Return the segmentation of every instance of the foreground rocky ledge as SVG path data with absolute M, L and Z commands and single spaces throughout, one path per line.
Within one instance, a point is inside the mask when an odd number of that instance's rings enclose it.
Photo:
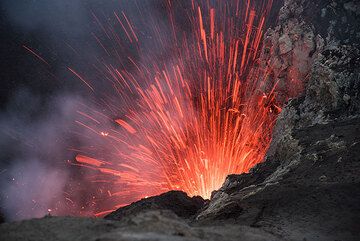
M 127 218 L 121 221 L 113 221 L 101 219 L 66 217 L 51 217 L 1 225 L 0 232 L 0 240 L 13 241 L 26 241 L 35 240 L 39 241 L 58 240 L 68 240 L 74 241 L 78 240 L 97 241 L 119 241 L 148 240 L 164 241 L 175 240 L 183 241 L 210 240 L 234 240 L 265 241 L 278 240 L 274 236 L 256 228 L 234 225 L 198 227 L 192 227 L 171 212 L 158 210 L 145 212 Z

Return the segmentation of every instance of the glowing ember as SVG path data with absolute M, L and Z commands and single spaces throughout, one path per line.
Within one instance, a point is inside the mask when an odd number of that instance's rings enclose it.
M 76 122 L 90 131 L 88 138 L 94 140 L 94 146 L 81 148 L 81 153 L 76 158 L 75 165 L 84 166 L 96 171 L 92 181 L 110 183 L 110 190 L 104 191 L 98 196 L 115 198 L 117 206 L 108 208 L 114 208 L 148 196 L 175 189 L 180 189 L 191 195 L 200 195 L 208 199 L 212 191 L 219 188 L 229 174 L 246 172 L 256 164 L 262 161 L 270 143 L 272 131 L 276 117 L 281 110 L 275 103 L 276 88 L 267 82 L 270 69 L 261 69 L 256 66 L 266 19 L 272 5 L 272 1 L 226 1 L 192 1 L 187 16 L 180 16 L 190 26 L 186 33 L 178 22 L 173 1 L 168 1 L 166 6 L 171 33 L 162 33 L 162 24 L 150 18 L 141 20 L 143 25 L 148 27 L 146 33 L 137 32 L 137 27 L 124 12 L 114 13 L 115 26 L 109 22 L 104 23 L 94 15 L 96 22 L 103 32 L 106 39 L 113 42 L 110 46 L 96 37 L 97 42 L 107 55 L 117 57 L 120 64 L 116 66 L 103 62 L 96 67 L 113 89 L 105 93 L 97 105 L 106 111 L 100 113 L 87 107 L 77 113 L 82 117 Z M 96 87 L 74 70 L 69 68 L 87 87 L 96 92 Z M 134 51 L 142 57 L 141 61 L 134 59 L 127 49 Z M 141 33 L 150 39 L 144 47 L 140 37 Z M 100 215 L 107 213 L 104 209 L 98 210 Z M 139 17 L 143 15 L 139 8 Z M 182 3 L 176 2 L 178 8 Z

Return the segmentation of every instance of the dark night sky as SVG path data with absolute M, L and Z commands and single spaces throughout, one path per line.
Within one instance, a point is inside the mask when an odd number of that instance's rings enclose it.
M 27 20 L 31 22 L 34 16 L 39 13 L 22 9 L 12 9 L 13 6 L 6 1 L 2 3 L 0 18 L 1 29 L 2 35 L 0 41 L 1 55 L 1 78 L 2 84 L 1 91 L 2 105 L 6 104 L 11 95 L 18 89 L 22 87 L 28 88 L 38 94 L 50 93 L 56 89 L 63 86 L 63 83 L 58 83 L 55 81 L 48 81 L 51 79 L 47 73 L 47 68 L 25 50 L 22 46 L 26 45 L 38 50 L 44 58 L 48 59 L 52 57 L 51 49 L 54 44 L 50 39 L 55 37 L 62 38 L 62 34 L 50 31 L 46 28 L 42 29 L 41 24 L 34 22 L 33 26 L 26 24 Z M 55 59 L 55 67 L 58 60 Z M 51 20 L 51 16 L 47 16 Z M 19 10 L 19 13 L 14 12 Z M 53 22 L 57 21 L 54 18 Z M 51 14 L 50 12 L 45 14 Z
M 21 88 L 25 88 L 37 95 L 46 98 L 57 92 L 65 91 L 82 92 L 83 86 L 66 70 L 66 66 L 79 65 L 83 68 L 87 68 L 88 63 L 80 63 L 90 56 L 98 55 L 99 49 L 90 33 L 98 31 L 94 26 L 91 12 L 97 10 L 105 15 L 111 14 L 114 10 L 124 9 L 128 12 L 133 10 L 136 6 L 128 1 L 83 0 L 67 1 L 53 1 L 41 0 L 19 1 L 3 0 L 0 4 L 0 30 L 1 34 L 0 43 L 0 70 L 1 88 L 0 98 L 1 108 L 5 107 L 14 93 Z M 21 46 L 29 46 L 51 64 L 47 66 L 32 55 Z M 142 7 L 151 6 L 153 11 L 161 11 L 161 1 L 145 1 Z M 81 59 L 75 57 L 72 48 L 79 50 Z

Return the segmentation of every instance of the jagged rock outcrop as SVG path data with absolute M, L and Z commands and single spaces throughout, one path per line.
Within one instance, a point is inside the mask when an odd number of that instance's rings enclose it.
M 322 37 L 316 33 L 314 27 L 307 22 L 302 16 L 304 12 L 304 1 L 300 0 L 294 1 L 286 1 L 279 14 L 279 24 L 273 29 L 268 30 L 264 37 L 264 45 L 261 57 L 261 67 L 270 69 L 271 73 L 269 76 L 269 88 L 272 88 L 276 82 L 278 95 L 277 98 L 282 104 L 288 96 L 295 97 L 301 92 L 306 84 L 311 67 L 314 60 L 323 47 L 324 41 Z

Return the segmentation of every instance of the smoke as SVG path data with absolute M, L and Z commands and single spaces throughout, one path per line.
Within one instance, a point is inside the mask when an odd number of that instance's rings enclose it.
M 64 201 L 67 195 L 63 192 L 68 190 L 71 184 L 78 181 L 82 177 L 74 178 L 74 168 L 68 164 L 68 160 L 72 160 L 75 154 L 68 149 L 82 142 L 74 133 L 85 133 L 74 124 L 80 103 L 85 101 L 86 97 L 80 83 L 66 72 L 66 66 L 78 61 L 69 45 L 74 48 L 87 42 L 91 33 L 91 15 L 86 1 L 76 0 L 66 1 L 54 0 L 22 1 L 2 0 L 0 4 L 0 9 L 7 31 L 18 33 L 14 39 L 4 34 L 5 41 L 14 42 L 15 56 L 9 59 L 9 66 L 17 67 L 3 70 L 10 76 L 9 80 L 16 84 L 6 83 L 4 87 L 11 86 L 6 94 L 8 101 L 0 112 L 0 208 L 8 221 L 44 216 L 50 208 L 54 213 L 71 214 L 74 207 L 70 206 Z M 58 78 L 49 78 L 48 70 L 44 71 L 40 63 L 27 52 L 25 61 L 18 51 L 22 45 L 26 45 L 39 52 L 51 65 L 50 73 Z M 87 44 L 84 59 L 97 56 L 99 51 L 94 44 Z M 33 64 L 21 64 L 32 60 Z M 8 55 L 12 54 L 10 49 Z M 15 59 L 14 63 L 10 62 Z
M 5 214 L 9 220 L 25 219 L 35 217 L 41 217 L 45 215 L 58 199 L 62 192 L 67 179 L 67 175 L 64 171 L 48 167 L 42 161 L 35 159 L 19 160 L 15 160 L 16 164 L 12 165 L 7 172 L 8 182 L 2 182 L 2 197 Z
M 0 167 L 0 200 L 2 209 L 9 220 L 15 220 L 33 217 L 39 217 L 45 215 L 49 209 L 55 209 L 60 207 L 58 201 L 64 199 L 63 194 L 64 189 L 70 175 L 68 166 L 66 163 L 66 158 L 71 158 L 71 153 L 67 150 L 73 140 L 73 132 L 76 128 L 73 124 L 80 99 L 64 95 L 55 97 L 51 100 L 45 100 L 39 97 L 33 95 L 29 90 L 24 89 L 18 91 L 14 96 L 4 112 L 0 113 L 0 144 L 2 165 Z
M 71 67 L 86 77 L 90 76 L 97 93 L 101 93 L 105 85 L 91 65 L 98 59 L 104 57 L 103 50 L 94 39 L 94 34 L 101 37 L 102 31 L 94 23 L 93 12 L 111 25 L 114 11 L 123 11 L 132 15 L 138 7 L 128 1 L 56 0 L 19 1 L 3 0 L 0 4 L 0 9 L 2 16 L 8 25 L 7 28 L 20 34 L 24 40 L 10 39 L 11 42 L 15 41 L 18 47 L 25 45 L 33 49 L 51 64 L 50 72 L 57 78 L 51 79 L 44 69 L 26 69 L 28 65 L 20 65 L 18 60 L 13 63 L 22 75 L 9 72 L 12 83 L 21 83 L 8 92 L 8 102 L 0 113 L 0 211 L 4 213 L 8 221 L 45 216 L 50 208 L 54 214 L 90 214 L 92 208 L 89 202 L 95 193 L 96 185 L 85 185 L 87 174 L 86 170 L 69 165 L 77 153 L 71 150 L 79 147 L 99 144 L 92 138 L 94 134 L 74 122 L 80 118 L 77 111 L 83 109 L 84 105 L 100 112 L 104 111 L 93 105 L 91 94 L 78 78 L 69 72 L 67 67 Z M 162 4 L 158 1 L 148 1 L 141 6 L 147 11 L 156 13 L 157 6 Z M 35 65 L 43 65 L 27 52 L 28 58 L 22 62 L 33 60 Z M 106 130 L 108 122 L 101 126 Z M 143 39 L 148 37 L 143 33 Z M 87 124 L 85 119 L 82 123 Z

